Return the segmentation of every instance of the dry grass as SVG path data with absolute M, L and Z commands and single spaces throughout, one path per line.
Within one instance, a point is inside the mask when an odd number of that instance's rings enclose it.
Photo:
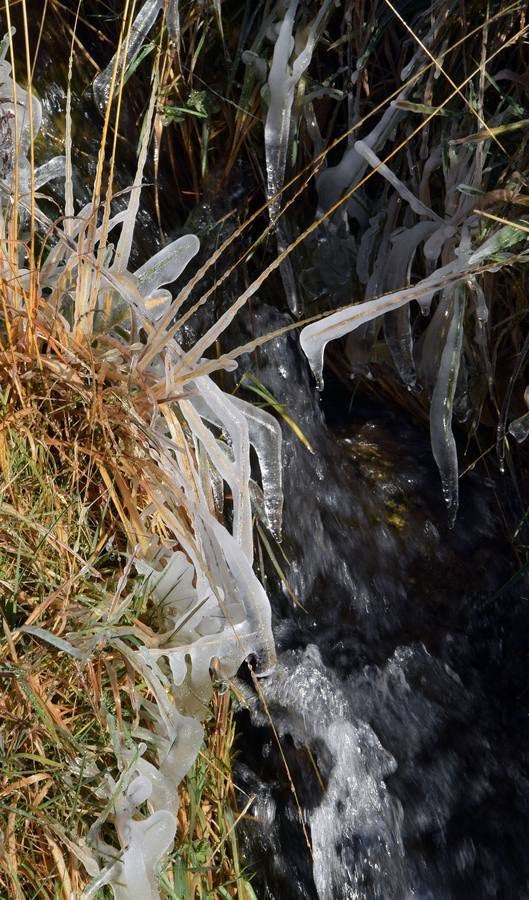
M 94 330 L 103 263 L 95 248 L 96 216 L 88 218 L 78 247 L 73 249 L 75 276 L 66 265 L 56 292 L 42 291 L 40 271 L 51 241 L 69 231 L 68 222 L 49 227 L 44 244 L 38 231 L 35 191 L 19 205 L 18 165 L 15 170 L 13 205 L 3 209 L 0 372 L 0 583 L 2 626 L 0 688 L 0 897 L 78 898 L 89 880 L 84 843 L 93 822 L 103 820 L 101 835 L 113 844 L 112 809 L 100 787 L 107 772 L 119 777 L 115 742 L 129 739 L 140 721 L 140 699 L 154 699 L 138 674 L 111 640 L 119 636 L 132 648 L 154 644 L 153 610 L 133 573 L 131 552 L 145 553 L 153 539 L 167 540 L 175 528 L 192 539 L 191 517 L 185 500 L 154 452 L 157 437 L 152 425 L 162 414 L 182 456 L 183 476 L 193 483 L 196 452 L 187 427 L 160 380 L 141 370 L 131 336 L 128 342 Z M 231 773 L 231 752 L 235 729 L 227 685 L 213 695 L 202 752 L 181 786 L 178 840 L 163 872 L 163 897 L 252 897 L 251 887 L 242 873 L 237 851 L 237 808 Z M 101 151 L 93 192 L 94 209 L 101 210 L 103 232 L 110 213 L 116 141 L 111 117 L 120 113 L 109 106 L 102 128 Z M 130 18 L 123 20 L 118 46 L 127 40 Z M 22 280 L 17 273 L 24 258 L 30 276 Z M 25 78 L 31 98 L 29 50 Z M 109 888 L 101 888 L 96 897 L 110 896 Z
M 126 660 L 109 643 L 105 631 L 117 606 L 127 598 L 127 610 L 115 631 L 130 635 L 133 646 L 149 628 L 149 613 L 142 592 L 127 573 L 122 557 L 128 538 L 97 465 L 107 454 L 126 454 L 128 434 L 114 426 L 105 452 L 105 434 L 109 435 L 110 419 L 90 424 L 91 406 L 71 399 L 71 385 L 65 381 L 62 392 L 56 376 L 40 377 L 41 394 L 22 379 L 22 396 L 4 402 L 1 423 L 0 578 L 3 620 L 0 677 L 0 817 L 3 839 L 0 867 L 0 897 L 74 898 L 89 880 L 75 849 L 107 802 L 98 795 L 98 773 L 116 769 L 112 739 L 116 729 L 129 735 L 138 716 L 138 696 L 147 692 Z M 237 815 L 230 765 L 234 731 L 229 692 L 215 694 L 203 750 L 182 786 L 178 845 L 166 868 L 164 896 L 244 896 L 245 881 L 240 871 L 233 822 Z M 60 638 L 73 632 L 76 647 L 84 640 L 91 646 L 89 660 L 79 660 L 39 637 L 20 630 L 29 626 Z M 186 885 L 184 894 L 174 885 Z

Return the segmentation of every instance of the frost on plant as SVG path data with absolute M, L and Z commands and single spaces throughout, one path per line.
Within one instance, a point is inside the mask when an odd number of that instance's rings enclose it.
M 84 398 L 91 372 L 81 375 L 72 364 L 76 348 L 87 347 L 95 369 L 112 378 L 144 457 L 141 479 L 118 501 L 119 485 L 106 481 L 121 513 L 126 506 L 130 542 L 128 562 L 152 607 L 155 627 L 148 633 L 119 624 L 131 598 L 126 597 L 100 629 L 67 635 L 67 641 L 38 628 L 33 635 L 84 661 L 102 640 L 117 648 L 149 692 L 137 697 L 138 718 L 130 735 L 116 733 L 115 746 L 118 773 L 94 773 L 106 803 L 105 819 L 94 823 L 85 846 L 76 850 L 92 879 L 84 897 L 94 897 L 103 885 L 110 885 L 117 900 L 155 900 L 158 896 L 158 866 L 175 839 L 179 784 L 190 769 L 202 744 L 214 678 L 229 681 L 250 654 L 262 675 L 276 663 L 269 600 L 253 569 L 253 480 L 260 476 L 264 511 L 270 530 L 279 537 L 282 510 L 281 431 L 272 416 L 220 390 L 208 373 L 209 360 L 202 358 L 231 319 L 227 314 L 196 345 L 185 352 L 177 340 L 181 296 L 170 289 L 200 248 L 197 236 L 189 233 L 163 247 L 133 272 L 129 267 L 156 98 L 154 85 L 140 140 L 136 175 L 125 208 L 115 212 L 110 193 L 102 203 L 95 189 L 92 201 L 74 215 L 70 179 L 66 179 L 64 205 L 72 214 L 53 223 L 35 202 L 35 227 L 48 233 L 48 248 L 39 270 L 38 324 L 47 336 L 51 327 L 61 349 L 60 360 L 47 353 L 45 364 Z M 33 135 L 40 125 L 41 107 L 12 81 L 3 43 L 0 61 L 2 142 L 2 203 L 16 191 L 22 212 L 31 210 L 31 176 L 28 159 L 31 114 Z M 66 159 L 52 159 L 34 172 L 33 188 L 73 171 L 71 141 L 66 141 Z M 148 1 L 138 14 L 129 45 L 130 53 L 147 32 L 163 4 Z M 232 499 L 231 527 L 219 520 L 217 509 L 225 484 Z M 25 288 L 31 283 L 21 249 L 17 279 Z M 107 843 L 100 832 L 107 819 L 114 825 L 115 841 Z M 107 72 L 95 89 L 104 95 L 110 90 Z M 14 290 L 10 309 L 25 302 L 21 291 Z M 1 224 L 6 234 L 11 206 L 6 203 Z M 251 447 L 255 449 L 260 473 L 252 472 Z M 126 638 L 132 634 L 137 642 L 131 647 Z M 12 258 L 1 263 L 12 268 Z
M 486 342 L 487 304 L 479 279 L 482 267 L 494 271 L 510 263 L 509 247 L 523 243 L 525 235 L 514 227 L 485 227 L 476 212 L 476 196 L 482 194 L 485 175 L 484 159 L 491 142 L 466 143 L 455 137 L 458 126 L 454 124 L 447 143 L 424 158 L 420 180 L 406 163 L 403 174 L 397 174 L 395 161 L 386 164 L 379 152 L 393 138 L 399 149 L 396 131 L 402 117 L 412 85 L 410 81 L 362 140 L 351 140 L 340 161 L 317 175 L 318 216 L 325 214 L 345 196 L 347 201 L 320 227 L 321 239 L 335 246 L 348 233 L 352 220 L 361 226 L 361 236 L 355 262 L 356 276 L 365 289 L 365 298 L 303 328 L 300 341 L 320 388 L 323 384 L 324 347 L 331 340 L 347 336 L 347 352 L 353 373 L 368 371 L 370 349 L 383 322 L 383 335 L 396 369 L 407 388 L 417 393 L 425 390 L 430 399 L 430 429 L 433 453 L 441 476 L 443 493 L 453 524 L 458 506 L 458 461 L 452 426 L 453 412 L 467 418 L 472 407 L 468 392 L 468 365 L 464 350 L 465 309 L 471 307 L 483 358 L 490 358 Z M 440 170 L 444 180 L 444 210 L 431 208 L 429 179 Z M 366 180 L 383 185 L 379 203 L 367 202 L 362 185 Z M 512 435 L 524 435 L 524 417 L 511 425 Z M 418 66 L 419 55 L 415 56 L 404 74 L 407 78 Z M 412 300 L 418 303 L 422 316 L 415 315 Z M 413 269 L 422 267 L 423 277 L 414 276 Z M 467 293 L 473 298 L 472 306 L 466 303 Z M 433 37 L 424 38 L 427 45 Z
M 130 35 L 126 38 L 118 58 L 113 57 L 107 66 L 95 79 L 93 85 L 94 97 L 99 108 L 103 112 L 110 98 L 112 86 L 119 84 L 120 70 L 125 74 L 127 68 L 139 52 L 145 38 L 153 26 L 160 12 L 164 6 L 164 0 L 146 0 L 135 17 L 130 29 Z M 174 23 L 174 2 L 169 4 L 171 8 L 170 21 Z
M 294 28 L 299 0 L 289 0 L 282 19 L 273 25 L 277 33 L 267 80 L 262 90 L 267 106 L 265 125 L 265 147 L 267 186 L 270 216 L 276 227 L 279 253 L 283 252 L 288 244 L 288 232 L 283 219 L 279 219 L 282 204 L 281 195 L 284 184 L 288 155 L 292 134 L 292 115 L 296 92 L 301 79 L 310 64 L 316 43 L 332 5 L 333 0 L 324 0 L 315 18 L 304 30 L 300 29 L 294 36 Z M 288 303 L 292 311 L 297 314 L 300 310 L 297 285 L 291 261 L 287 257 L 280 269 Z M 255 54 L 248 50 L 245 60 L 255 68 L 262 62 Z
M 10 64 L 6 58 L 10 44 L 10 36 L 6 35 L 0 44 L 0 180 L 4 196 L 15 189 L 15 178 L 18 196 L 29 198 L 31 174 L 28 156 L 32 138 L 37 136 L 42 121 L 42 108 L 40 102 L 34 93 L 30 95 L 13 81 Z M 55 157 L 34 172 L 34 188 L 39 189 L 52 179 L 64 176 L 64 157 Z M 11 38 L 16 30 L 12 29 Z

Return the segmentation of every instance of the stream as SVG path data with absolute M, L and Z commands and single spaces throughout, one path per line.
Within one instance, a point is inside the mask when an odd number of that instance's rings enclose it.
M 323 396 L 318 394 L 295 335 L 275 339 L 261 351 L 257 377 L 288 410 L 314 449 L 313 455 L 283 422 L 285 488 L 284 571 L 303 608 L 294 605 L 269 565 L 266 587 L 271 594 L 279 662 L 275 673 L 260 682 L 284 758 L 263 707 L 243 680 L 248 709 L 240 711 L 235 780 L 246 794 L 256 798 L 241 829 L 242 848 L 258 900 L 341 900 L 428 900 L 529 897 L 529 858 L 523 836 L 529 814 L 529 673 L 529 595 L 526 581 L 504 588 L 518 567 L 506 537 L 495 494 L 498 486 L 480 471 L 462 477 L 460 510 L 455 528 L 450 531 L 427 433 L 401 412 L 363 398 L 349 407 L 349 398 L 330 378 Z M 264 301 L 252 309 L 257 334 L 287 323 L 288 319 Z M 65 100 L 52 83 L 42 94 L 48 128 Z M 142 225 L 151 245 L 157 246 L 155 221 L 146 214 Z M 243 358 L 240 369 L 252 370 L 253 360 Z M 298 802 L 311 849 L 301 828 Z
M 276 587 L 276 635 L 280 661 L 277 671 L 262 684 L 270 716 L 279 735 L 312 845 L 312 863 L 292 791 L 270 724 L 258 700 L 250 701 L 250 714 L 242 714 L 238 776 L 247 793 L 258 796 L 252 809 L 257 821 L 245 827 L 246 853 L 257 871 L 256 892 L 260 898 L 366 898 L 441 900 L 452 898 L 517 898 L 529 896 L 529 864 L 522 836 L 528 813 L 527 740 L 529 733 L 529 682 L 526 665 L 529 617 L 527 583 L 503 589 L 517 568 L 502 525 L 495 496 L 498 486 L 480 474 L 467 474 L 461 481 L 461 506 L 455 529 L 449 530 L 427 433 L 405 421 L 404 413 L 362 401 L 347 415 L 347 404 L 330 385 L 320 402 L 293 338 L 280 338 L 264 353 L 259 378 L 292 412 L 316 452 L 312 456 L 289 429 L 284 429 L 286 474 L 284 544 L 291 587 L 305 608 L 299 609 Z M 262 329 L 276 325 L 278 314 L 264 309 Z

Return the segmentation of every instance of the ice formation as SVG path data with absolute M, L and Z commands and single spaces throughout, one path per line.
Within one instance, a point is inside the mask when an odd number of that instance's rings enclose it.
M 278 219 L 282 206 L 281 194 L 284 184 L 288 153 L 292 135 L 291 121 L 296 92 L 300 81 L 309 66 L 317 40 L 334 0 L 324 0 L 315 18 L 305 30 L 302 38 L 301 33 L 294 35 L 294 27 L 299 0 L 289 0 L 282 19 L 277 27 L 277 34 L 267 80 L 262 92 L 268 107 L 265 122 L 265 149 L 267 182 L 270 216 L 276 227 L 278 252 L 282 253 L 289 244 L 288 233 L 284 220 Z M 289 306 L 296 315 L 300 312 L 297 284 L 291 261 L 288 257 L 281 265 L 280 270 Z M 245 55 L 245 61 L 257 71 L 262 72 L 267 63 L 248 50 Z
M 282 505 L 280 428 L 271 415 L 223 392 L 204 371 L 202 356 L 230 320 L 228 315 L 195 347 L 184 353 L 171 331 L 172 286 L 200 247 L 196 235 L 184 235 L 161 249 L 132 273 L 129 266 L 155 100 L 153 91 L 139 148 L 137 170 L 126 208 L 113 214 L 110 200 L 100 206 L 97 196 L 78 213 L 55 225 L 36 205 L 35 224 L 50 232 L 50 249 L 39 270 L 42 313 L 68 341 L 90 342 L 91 351 L 122 374 L 141 368 L 147 395 L 153 401 L 149 418 L 143 420 L 132 394 L 129 407 L 151 454 L 143 476 L 151 502 L 143 509 L 127 509 L 138 544 L 130 546 L 130 558 L 155 609 L 159 630 L 142 646 L 133 650 L 124 637 L 135 630 L 121 627 L 118 620 L 127 600 L 98 634 L 57 636 L 37 629 L 32 634 L 83 661 L 100 639 L 114 645 L 136 671 L 154 699 L 138 696 L 139 722 L 128 739 L 118 733 L 114 741 L 119 777 L 96 773 L 108 800 L 106 810 L 115 828 L 116 844 L 105 843 L 100 834 L 103 820 L 94 822 L 86 846 L 75 850 L 93 879 L 83 896 L 92 898 L 103 885 L 110 885 L 117 900 L 154 900 L 159 897 L 158 866 L 175 839 L 179 784 L 195 760 L 203 739 L 203 726 L 212 694 L 211 671 L 224 680 L 232 678 L 246 657 L 253 656 L 258 673 L 270 672 L 276 662 L 269 600 L 254 571 L 250 448 L 254 446 L 261 474 L 263 506 L 270 529 L 279 537 Z M 36 135 L 41 119 L 40 103 L 14 84 L 5 57 L 7 40 L 0 50 L 2 136 L 0 183 L 3 197 L 12 197 L 16 183 L 21 212 L 30 211 L 31 173 L 27 157 L 30 137 L 29 105 Z M 33 182 L 35 189 L 72 171 L 71 141 L 66 141 L 66 159 L 52 159 L 36 170 Z M 145 3 L 136 19 L 128 50 L 132 54 L 163 6 L 160 0 Z M 233 497 L 233 528 L 216 518 L 215 500 L 224 481 Z M 110 65 L 94 89 L 99 98 L 108 99 Z M 143 360 L 153 334 L 161 340 L 158 350 Z M 71 182 L 66 178 L 65 208 L 72 210 Z M 163 522 L 163 540 L 152 530 L 151 519 Z M 67 371 L 67 364 L 49 358 L 45 364 Z M 28 272 L 21 265 L 18 280 L 28 284 Z M 20 292 L 13 291 L 13 305 L 20 302 Z M 135 337 L 142 329 L 146 344 Z M 11 262 L 1 257 L 2 270 Z M 143 758 L 149 745 L 151 760 Z
M 471 245 L 478 231 L 474 192 L 481 187 L 483 156 L 480 146 L 450 146 L 445 163 L 445 217 L 430 208 L 428 178 L 444 162 L 440 153 L 432 153 L 425 164 L 418 195 L 382 161 L 375 150 L 383 146 L 398 123 L 403 109 L 391 105 L 368 135 L 350 145 L 338 165 L 328 168 L 318 177 L 319 216 L 327 211 L 348 191 L 361 182 L 370 166 L 377 178 L 383 177 L 392 190 L 383 210 L 375 210 L 369 222 L 359 219 L 364 229 L 356 262 L 357 276 L 366 287 L 364 301 L 338 310 L 320 321 L 306 326 L 301 333 L 301 344 L 321 389 L 324 351 L 327 342 L 348 335 L 347 350 L 353 372 L 368 372 L 369 350 L 378 329 L 377 322 L 383 316 L 384 337 L 403 382 L 413 392 L 425 387 L 430 396 L 430 428 L 433 453 L 441 475 L 442 489 L 452 523 L 456 517 L 458 501 L 458 461 L 451 423 L 457 389 L 464 392 L 467 379 L 462 344 L 465 291 L 468 287 L 475 297 L 476 319 L 481 342 L 485 340 L 484 326 L 489 312 L 476 274 L 485 263 L 493 270 L 510 261 L 505 251 L 523 238 L 508 226 L 497 229 L 477 246 Z M 427 316 L 432 302 L 437 296 L 442 296 L 417 349 L 414 345 L 409 302 L 416 300 Z M 427 276 L 410 286 L 412 264 L 418 250 L 422 249 Z M 406 203 L 403 226 L 396 228 L 396 201 Z M 325 227 L 328 241 L 336 240 L 331 220 Z M 350 217 L 359 218 L 358 208 L 345 207 Z M 460 410 L 468 406 L 468 398 L 461 397 Z M 373 251 L 378 240 L 379 251 Z
M 104 112 L 110 98 L 110 94 L 113 84 L 119 84 L 120 68 L 124 73 L 127 67 L 138 53 L 147 35 L 153 26 L 160 12 L 164 6 L 164 0 L 146 0 L 137 14 L 130 28 L 130 37 L 125 36 L 124 43 L 117 61 L 115 55 L 106 67 L 95 79 L 93 85 L 94 98 L 100 110 Z M 173 22 L 173 16 L 170 16 L 170 21 Z

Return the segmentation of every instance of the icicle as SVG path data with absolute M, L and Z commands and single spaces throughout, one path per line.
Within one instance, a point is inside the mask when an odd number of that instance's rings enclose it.
M 417 382 L 413 353 L 413 338 L 411 328 L 410 305 L 408 304 L 395 311 L 387 313 L 384 317 L 384 336 L 398 372 L 403 382 L 411 393 L 419 393 L 422 388 Z
M 437 146 L 431 152 L 424 164 L 419 189 L 419 197 L 425 204 L 429 206 L 431 202 L 430 195 L 430 189 L 429 180 L 431 175 L 441 164 L 442 159 L 441 148 Z
M 317 322 L 307 326 L 301 331 L 300 342 L 303 350 L 308 359 L 320 390 L 323 388 L 323 364 L 324 350 L 327 343 L 353 331 L 360 326 L 385 313 L 396 309 L 414 299 L 423 302 L 433 296 L 441 287 L 444 279 L 456 277 L 464 265 L 458 260 L 442 268 L 412 287 L 386 294 L 378 298 L 347 307 Z
M 476 278 L 471 278 L 468 283 L 469 287 L 475 298 L 476 316 L 479 324 L 483 326 L 488 322 L 489 312 L 483 289 Z
M 279 266 L 279 270 L 289 308 L 294 316 L 301 316 L 303 312 L 303 306 L 300 297 L 291 256 L 287 256 Z M 282 255 L 291 243 L 287 236 L 286 224 L 284 220 L 279 220 L 276 227 L 277 245 L 277 249 L 278 255 Z
M 347 336 L 345 343 L 345 356 L 349 364 L 350 378 L 360 375 L 371 378 L 370 365 L 372 355 L 373 347 L 380 329 L 380 322 L 373 320 L 358 328 Z
M 218 609 L 219 625 L 213 633 L 209 632 L 189 642 L 182 643 L 178 630 L 161 648 L 141 648 L 140 655 L 153 663 L 165 656 L 168 660 L 174 685 L 203 706 L 208 702 L 212 691 L 210 668 L 213 660 L 218 660 L 221 674 L 227 678 L 232 677 L 248 654 L 256 654 L 266 672 L 275 664 L 275 654 L 271 623 L 271 610 L 265 591 L 253 572 L 250 562 L 240 551 L 239 545 L 224 527 L 204 509 L 201 521 L 196 522 L 210 571 L 224 599 Z M 170 585 L 170 594 L 173 599 L 181 591 L 177 577 L 183 563 L 177 559 L 165 583 L 154 587 L 159 594 Z M 188 595 L 189 590 L 182 588 L 182 593 Z
M 422 388 L 417 383 L 413 353 L 413 338 L 411 330 L 410 311 L 409 305 L 384 315 L 384 335 L 398 372 L 407 388 L 414 393 L 418 393 Z M 391 237 L 391 248 L 387 262 L 387 271 L 385 283 L 386 289 L 404 287 L 409 280 L 411 269 L 417 248 L 437 227 L 434 222 L 419 222 L 410 228 L 405 228 Z
M 256 79 L 260 83 L 265 83 L 267 76 L 267 66 L 266 61 L 259 56 L 259 54 L 251 50 L 245 50 L 242 54 L 241 58 L 243 63 L 252 69 Z
M 388 314 L 384 318 L 384 335 L 399 375 L 410 391 L 418 393 L 421 389 L 417 383 L 413 350 L 413 339 L 410 318 L 410 309 L 408 305 Z M 409 281 L 412 264 L 417 248 L 437 227 L 433 222 L 419 222 L 413 226 L 400 231 L 391 237 L 391 248 L 387 262 L 387 272 L 385 282 L 386 289 L 404 287 Z
M 333 0 L 324 0 L 316 17 L 309 27 L 305 44 L 290 66 L 289 60 L 294 49 L 293 27 L 299 0 L 290 0 L 275 44 L 265 93 L 268 101 L 268 110 L 265 122 L 265 149 L 269 206 L 272 221 L 277 220 L 282 204 L 280 195 L 284 182 L 290 136 L 291 118 L 296 88 L 303 74 L 309 66 L 319 30 L 330 9 Z M 296 281 L 291 260 L 287 259 L 279 268 L 291 312 L 297 315 L 301 312 Z M 278 251 L 281 255 L 289 243 L 286 226 L 280 221 L 277 227 Z
M 165 17 L 166 25 L 170 40 L 174 43 L 178 53 L 180 46 L 180 21 L 179 0 L 168 0 L 168 3 Z
M 189 402 L 180 402 L 182 412 L 194 434 L 203 444 L 212 462 L 231 488 L 233 499 L 233 533 L 243 551 L 249 560 L 253 560 L 253 546 L 250 498 L 248 484 L 250 476 L 248 426 L 243 416 L 237 411 L 229 406 L 229 398 L 223 398 L 222 392 L 210 381 L 207 385 L 205 378 L 195 383 L 205 401 L 219 420 L 231 439 L 234 457 L 233 463 L 229 458 L 228 454 L 221 448 L 211 432 L 206 428 Z M 216 390 L 220 396 L 215 395 Z
M 163 0 L 146 0 L 132 24 L 129 40 L 125 59 L 125 46 L 123 46 L 117 72 L 117 82 L 119 84 L 120 70 L 125 70 L 130 61 L 137 55 L 148 33 L 153 26 L 160 11 L 163 7 Z M 110 98 L 110 90 L 115 63 L 115 55 L 106 67 L 95 79 L 93 83 L 93 91 L 95 102 L 103 114 Z
M 296 85 L 289 62 L 294 46 L 293 29 L 298 0 L 290 0 L 275 43 L 267 84 L 268 102 L 268 110 L 265 123 L 265 147 L 267 178 L 267 191 L 270 201 L 270 212 L 272 219 L 276 218 L 281 206 L 281 198 L 271 199 L 282 189 L 285 174 L 290 128 L 291 113 Z
M 222 426 L 229 436 L 234 454 L 234 460 L 235 480 L 230 481 L 233 497 L 234 534 L 249 561 L 253 561 L 253 544 L 251 510 L 249 491 L 250 467 L 248 422 L 227 396 L 208 378 L 202 378 L 195 383 L 198 391 L 209 407 L 221 420 Z
M 361 283 L 367 285 L 370 277 L 372 263 L 374 269 L 374 249 L 382 229 L 382 225 L 386 211 L 383 209 L 370 219 L 369 226 L 363 232 L 361 238 L 356 261 L 356 272 Z
M 416 356 L 420 379 L 429 396 L 431 396 L 437 376 L 439 366 L 440 350 L 444 342 L 444 331 L 448 308 L 451 301 L 451 291 L 448 289 L 441 292 L 440 299 L 431 319 L 416 346 Z
M 430 430 L 432 451 L 440 473 L 444 498 L 448 508 L 450 528 L 454 525 L 458 507 L 458 468 L 457 451 L 452 429 L 452 413 L 460 363 L 463 335 L 463 321 L 465 305 L 463 289 L 459 286 L 453 291 L 451 305 L 447 307 L 445 315 L 445 341 L 440 360 L 437 378 L 432 397 L 430 409 Z
M 332 0 L 324 0 L 316 17 L 309 27 L 305 44 L 301 51 L 295 58 L 291 66 L 289 61 L 294 48 L 293 27 L 298 4 L 298 0 L 290 0 L 275 44 L 267 83 L 268 103 L 268 111 L 265 124 L 265 145 L 268 198 L 272 198 L 283 188 L 289 139 L 291 116 L 295 90 L 299 81 L 309 65 L 320 28 L 331 7 Z M 282 204 L 279 198 L 271 201 L 270 207 L 272 218 L 276 217 Z
M 227 597 L 234 592 L 244 610 L 246 627 L 252 638 L 251 650 L 246 649 L 245 654 L 255 653 L 259 663 L 260 674 L 264 675 L 272 669 L 276 661 L 276 655 L 271 623 L 271 608 L 265 590 L 257 578 L 248 559 L 241 554 L 236 542 L 225 528 L 212 516 L 208 516 L 204 523 L 208 530 L 208 535 L 214 538 L 221 553 L 229 574 L 229 580 L 222 585 Z M 203 532 L 201 540 L 206 541 L 206 536 Z
M 257 454 L 260 469 L 264 500 L 264 507 L 268 526 L 277 541 L 281 541 L 281 532 L 283 499 L 282 480 L 283 468 L 281 451 L 282 447 L 282 435 L 280 426 L 276 419 L 266 411 L 236 397 L 232 397 L 231 401 L 243 412 L 248 424 L 250 442 L 254 447 Z
M 318 204 L 317 217 L 319 217 L 338 201 L 345 191 L 359 182 L 367 169 L 367 163 L 352 145 L 346 150 L 340 162 L 335 166 L 329 167 L 317 176 L 316 181 L 318 196 Z M 385 111 L 380 121 L 363 141 L 364 145 L 374 148 L 382 147 L 395 127 L 403 116 L 403 112 L 394 106 L 390 106 Z
M 257 454 L 261 473 L 264 498 L 264 506 L 268 526 L 276 539 L 280 541 L 283 498 L 282 485 L 282 460 L 281 456 L 282 436 L 281 429 L 277 421 L 268 413 L 239 398 L 232 396 L 226 399 L 243 413 L 248 425 L 249 439 Z M 212 410 L 203 397 L 193 396 L 192 402 L 200 416 L 220 428 L 225 427 L 221 417 Z
M 432 264 L 432 269 L 434 268 L 441 254 L 444 244 L 457 233 L 457 228 L 450 224 L 442 225 L 434 231 L 434 233 L 429 237 L 424 246 L 424 255 L 426 260 Z

